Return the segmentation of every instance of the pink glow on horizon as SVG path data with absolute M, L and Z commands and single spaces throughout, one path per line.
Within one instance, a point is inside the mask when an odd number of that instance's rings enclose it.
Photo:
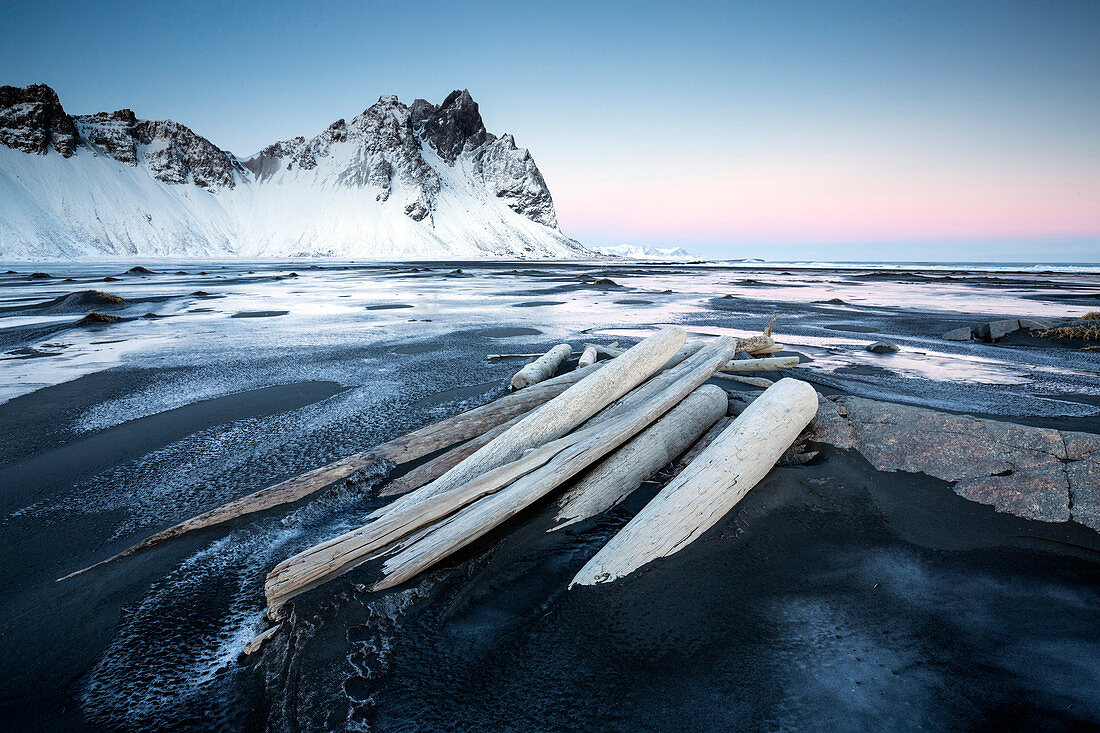
M 785 180 L 672 181 L 666 188 L 578 181 L 561 182 L 554 190 L 562 229 L 601 232 L 620 238 L 675 237 L 691 239 L 749 238 L 770 241 L 855 241 L 1019 237 L 1088 237 L 1100 235 L 1100 189 L 1081 180 L 1037 181 L 1029 185 L 1002 182 L 952 181 L 945 185 L 919 180 L 901 180 L 889 183 L 864 182 L 854 185 L 792 174 Z

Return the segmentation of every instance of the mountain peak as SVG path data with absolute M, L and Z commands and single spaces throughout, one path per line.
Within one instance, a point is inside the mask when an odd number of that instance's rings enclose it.
M 419 132 L 448 164 L 453 164 L 459 155 L 465 151 L 474 149 L 494 139 L 486 130 L 477 104 L 467 90 L 456 90 L 447 96 L 439 107 L 431 109 L 424 107 L 417 111 L 424 113 L 424 118 L 416 120 Z
M 24 87 L 0 86 L 0 144 L 32 154 L 46 154 L 50 147 L 65 157 L 73 156 L 80 139 L 72 119 L 66 114 L 55 91 L 45 84 L 33 84 Z

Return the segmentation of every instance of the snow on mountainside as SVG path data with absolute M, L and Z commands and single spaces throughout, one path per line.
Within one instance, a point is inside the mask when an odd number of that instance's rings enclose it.
M 350 121 L 338 120 L 314 138 L 299 137 L 272 144 L 253 156 L 242 160 L 177 122 L 140 120 L 129 110 L 70 117 L 48 85 L 0 88 L 0 259 L 27 259 L 117 256 L 170 257 L 235 257 L 331 256 L 372 259 L 577 258 L 593 254 L 559 231 L 551 194 L 531 155 L 508 135 L 498 137 L 486 131 L 476 103 L 466 91 L 455 91 L 437 106 L 419 98 L 410 107 L 387 95 Z
M 625 244 L 621 245 L 600 247 L 595 250 L 602 254 L 629 259 L 676 261 L 699 260 L 700 258 L 679 247 L 667 248 L 659 248 L 643 245 L 631 245 Z

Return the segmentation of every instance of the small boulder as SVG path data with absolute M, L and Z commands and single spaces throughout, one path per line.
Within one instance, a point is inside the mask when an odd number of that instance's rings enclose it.
M 1006 320 L 995 321 L 988 324 L 989 340 L 996 340 L 1003 337 L 1008 334 L 1020 329 L 1020 323 L 1018 319 L 1010 319 Z
M 35 272 L 30 275 L 30 279 L 48 279 L 52 277 L 50 274 L 43 272 Z
M 142 266 L 135 266 L 127 270 L 127 274 L 137 275 L 141 275 L 154 274 L 151 270 Z
M 897 346 L 891 343 L 883 341 L 879 341 L 867 346 L 866 350 L 873 353 L 880 354 L 896 353 L 899 349 Z
M 970 341 L 972 338 L 972 329 L 969 327 L 963 327 L 951 330 L 943 334 L 942 338 L 946 340 L 957 341 Z

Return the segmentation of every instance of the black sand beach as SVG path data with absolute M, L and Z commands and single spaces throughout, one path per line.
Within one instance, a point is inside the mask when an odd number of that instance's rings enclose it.
M 776 338 L 806 361 L 794 374 L 829 395 L 853 395 L 1036 426 L 1100 434 L 1100 353 L 1019 333 L 994 343 L 944 341 L 951 328 L 1008 318 L 1076 316 L 1099 308 L 1100 278 L 1090 274 L 727 268 L 687 266 L 601 265 L 432 264 L 417 273 L 381 266 L 256 263 L 181 266 L 166 265 L 145 276 L 124 275 L 127 265 L 40 265 L 0 278 L 0 337 L 9 392 L 0 407 L 0 577 L 8 589 L 0 603 L 0 718 L 12 730 L 682 730 L 779 729 L 1084 730 L 1100 726 L 1100 533 L 1078 521 L 1036 522 L 961 497 L 947 482 L 921 474 L 878 471 L 857 451 L 824 446 L 808 464 L 779 466 L 727 517 L 687 549 L 618 584 L 565 590 L 574 573 L 658 490 L 651 482 L 609 514 L 548 534 L 553 512 L 545 501 L 408 585 L 374 595 L 365 590 L 379 570 L 370 564 L 294 600 L 291 620 L 258 655 L 240 657 L 242 645 L 263 628 L 262 576 L 287 555 L 362 523 L 383 476 L 357 475 L 309 501 L 196 533 L 60 583 L 55 578 L 102 559 L 176 521 L 498 396 L 523 360 L 485 361 L 488 353 L 538 353 L 561 341 L 631 344 L 660 324 L 677 323 L 702 336 L 753 333 L 777 313 Z M 77 330 L 80 313 L 47 313 L 40 305 L 94 287 L 123 298 L 110 312 L 133 320 Z M 865 346 L 883 339 L 900 347 L 896 354 L 870 354 Z M 141 319 L 153 297 L 165 319 Z M 53 278 L 31 281 L 30 270 L 48 270 Z

